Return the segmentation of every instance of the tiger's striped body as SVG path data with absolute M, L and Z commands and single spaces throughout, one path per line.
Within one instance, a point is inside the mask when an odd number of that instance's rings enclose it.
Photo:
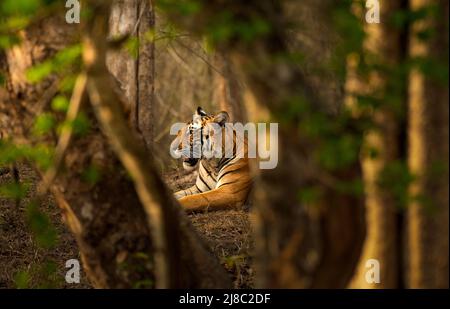
M 192 187 L 176 192 L 175 196 L 181 204 L 188 212 L 197 211 L 208 209 L 212 210 L 234 208 L 243 206 L 247 200 L 251 185 L 251 181 L 247 151 L 247 144 L 246 140 L 243 141 L 244 145 L 243 149 L 244 155 L 237 156 L 236 149 L 236 133 L 232 132 L 233 136 L 228 138 L 234 142 L 226 144 L 225 133 L 221 136 L 220 140 L 214 140 L 213 132 L 208 124 L 224 120 L 217 116 L 209 116 L 204 114 L 192 122 L 188 123 L 185 130 L 190 130 L 191 126 L 196 125 L 202 130 L 201 138 L 202 150 L 209 147 L 213 151 L 217 143 L 222 143 L 222 149 L 224 156 L 219 158 L 214 157 L 210 158 L 203 157 L 192 166 L 194 166 L 198 163 L 198 176 L 195 183 Z M 185 156 L 183 165 L 187 170 L 191 167 L 185 162 L 192 162 L 194 159 Z M 187 133 L 181 130 L 177 138 L 179 138 Z M 225 156 L 227 148 L 232 155 L 230 156 Z M 190 144 L 192 144 L 192 137 L 189 136 Z M 179 143 L 178 147 L 181 149 L 183 145 Z M 226 120 L 228 115 L 225 113 Z M 208 144 L 209 137 L 211 142 Z M 177 139 L 173 142 L 179 142 Z

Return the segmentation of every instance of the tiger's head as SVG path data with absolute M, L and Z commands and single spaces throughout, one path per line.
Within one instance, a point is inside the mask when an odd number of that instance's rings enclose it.
M 179 129 L 176 137 L 171 144 L 170 148 L 172 153 L 181 158 L 183 162 L 183 168 L 187 170 L 193 170 L 201 159 L 206 158 L 220 157 L 222 153 L 223 138 L 221 133 L 224 131 L 225 126 L 229 119 L 228 113 L 224 111 L 220 112 L 216 115 L 208 114 L 199 106 L 193 115 L 192 120 L 188 122 L 180 129 Z

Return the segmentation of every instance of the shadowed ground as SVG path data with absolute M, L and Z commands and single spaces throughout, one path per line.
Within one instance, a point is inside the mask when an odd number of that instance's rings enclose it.
M 92 288 L 87 279 L 82 272 L 80 284 L 67 284 L 64 279 L 66 270 L 65 265 L 66 260 L 73 259 L 80 259 L 78 250 L 75 240 L 62 221 L 61 214 L 52 197 L 48 196 L 41 208 L 49 217 L 57 232 L 58 238 L 56 246 L 51 249 L 43 249 L 37 245 L 26 219 L 26 206 L 35 192 L 38 177 L 33 170 L 26 165 L 19 165 L 21 181 L 29 184 L 29 191 L 26 198 L 18 206 L 14 200 L 0 198 L 0 288 L 14 288 L 19 286 L 36 288 L 41 287 L 70 288 Z M 248 212 L 243 210 L 231 210 L 194 214 L 189 217 L 202 236 L 206 239 L 212 250 L 233 278 L 235 288 L 251 288 L 253 284 L 254 271 L 250 266 L 251 260 L 249 256 L 252 246 L 250 226 L 248 218 Z M 164 178 L 173 190 L 189 187 L 195 182 L 196 174 L 176 170 L 165 174 Z M 13 181 L 10 172 L 0 175 L 0 185 Z M 27 280 L 28 284 L 24 285 Z

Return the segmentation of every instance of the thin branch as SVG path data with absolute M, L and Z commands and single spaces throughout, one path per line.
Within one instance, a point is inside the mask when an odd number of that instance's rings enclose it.
M 72 124 L 78 115 L 79 111 L 81 107 L 86 90 L 87 78 L 85 73 L 81 73 L 77 78 L 70 102 L 69 108 L 66 117 L 66 122 L 68 125 L 63 126 L 61 134 L 57 144 L 52 166 L 47 170 L 43 177 L 42 183 L 38 189 L 38 194 L 42 196 L 47 193 L 50 187 L 57 175 L 61 167 L 64 156 L 70 144 L 73 133 L 73 128 Z
M 136 35 L 137 31 L 138 31 L 139 25 L 141 21 L 141 20 L 146 8 L 147 8 L 147 2 L 144 2 L 144 6 L 141 8 L 140 13 L 138 19 L 139 20 L 137 20 L 132 33 L 133 36 Z
M 174 41 L 187 50 L 200 59 L 211 68 L 220 75 L 225 77 L 225 74 L 223 73 L 213 65 L 206 59 L 191 48 L 180 41 L 175 39 Z
M 171 43 L 169 41 L 168 46 L 169 48 L 167 49 L 169 53 L 178 64 L 180 64 L 180 66 L 187 70 L 189 74 L 194 75 L 195 75 L 194 71 L 193 71 L 185 60 L 179 54 Z

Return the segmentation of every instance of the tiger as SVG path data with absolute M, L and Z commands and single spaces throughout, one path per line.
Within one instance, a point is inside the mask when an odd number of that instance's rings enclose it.
M 183 168 L 188 171 L 193 171 L 198 165 L 198 174 L 195 184 L 187 189 L 178 191 L 174 195 L 187 213 L 208 210 L 220 210 L 234 208 L 239 208 L 246 205 L 251 188 L 252 180 L 250 173 L 247 138 L 236 134 L 235 130 L 225 130 L 230 117 L 226 111 L 222 111 L 215 115 L 207 113 L 199 106 L 194 113 L 191 121 L 187 122 L 178 132 L 170 147 L 172 151 L 182 159 Z M 237 140 L 243 144 L 237 147 Z

